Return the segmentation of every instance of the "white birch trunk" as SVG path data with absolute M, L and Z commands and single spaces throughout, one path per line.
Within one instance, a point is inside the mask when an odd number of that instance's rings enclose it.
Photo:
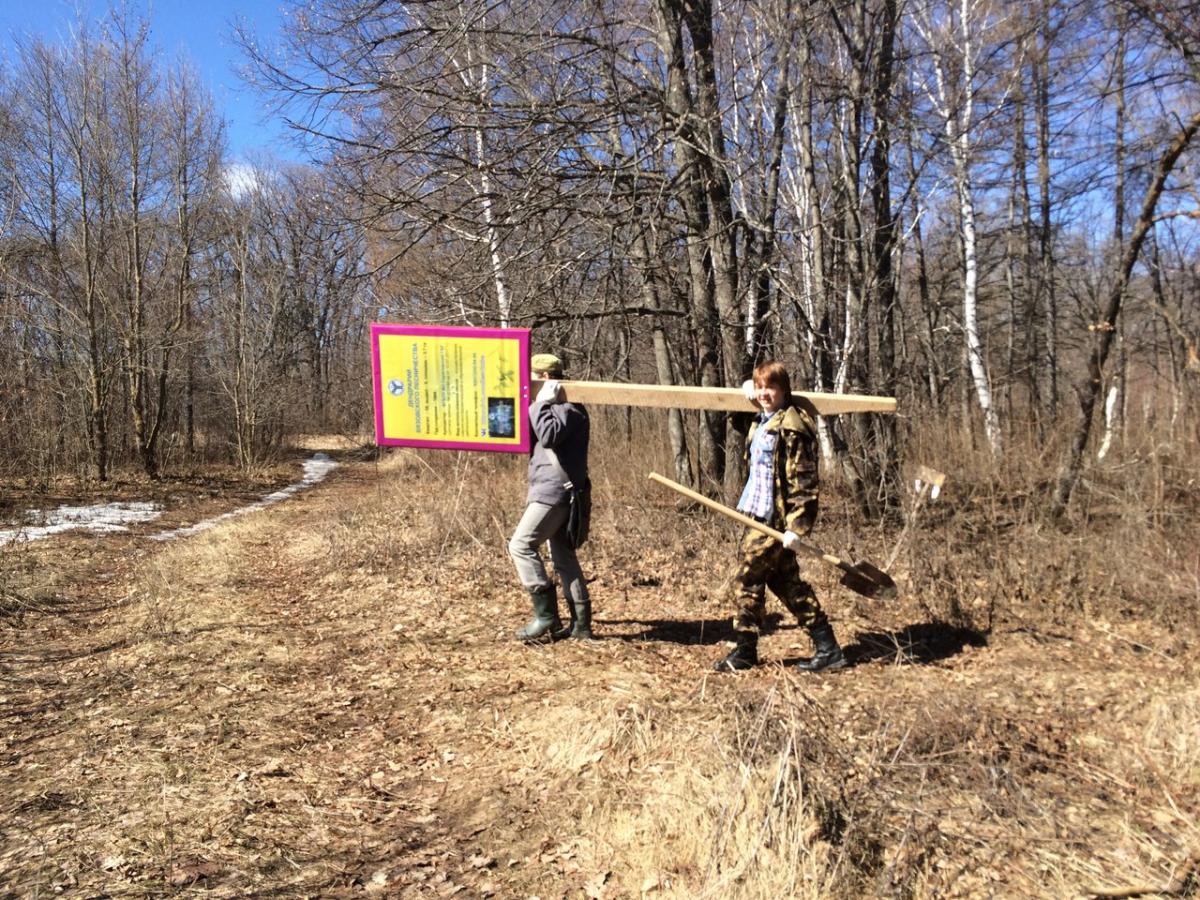
M 490 182 L 485 165 L 486 147 L 483 126 L 475 126 L 474 133 L 476 164 L 480 177 L 480 203 L 489 249 L 489 254 L 501 327 L 508 327 L 511 319 L 511 299 L 506 285 L 504 261 L 500 249 L 500 236 L 495 221 Z M 486 60 L 479 62 L 479 82 L 475 83 L 474 49 L 468 41 L 465 49 L 467 63 L 460 77 L 466 87 L 478 94 L 481 117 L 483 110 L 490 107 L 490 97 L 488 87 L 488 65 Z
M 500 250 L 500 237 L 496 226 L 491 194 L 490 181 L 484 164 L 486 157 L 486 150 L 482 126 L 475 129 L 476 161 L 480 174 L 480 201 L 489 248 L 493 278 L 501 327 L 509 327 L 511 315 L 511 301 L 505 280 L 504 263 Z M 482 64 L 481 69 L 479 88 L 481 102 L 487 100 L 487 64 Z
M 852 285 L 847 283 L 845 291 L 845 308 L 844 312 L 846 325 L 844 332 L 841 356 L 834 378 L 834 392 L 839 393 L 845 393 L 849 367 L 849 361 L 854 348 L 853 344 L 854 302 L 854 289 Z
M 977 304 L 978 270 L 976 225 L 971 176 L 972 156 L 970 134 L 973 124 L 973 93 L 975 89 L 975 61 L 973 56 L 971 0 L 960 0 L 959 21 L 962 43 L 955 50 L 962 62 L 962 89 L 959 104 L 952 101 L 946 77 L 946 70 L 936 52 L 933 58 L 936 92 L 926 89 L 944 122 L 944 129 L 952 157 L 959 205 L 961 238 L 964 264 L 963 297 L 963 324 L 968 364 L 977 401 L 983 416 L 985 435 L 992 454 L 998 458 L 1001 453 L 1000 431 L 978 327 Z M 933 24 L 926 11 L 925 21 L 918 21 L 917 26 L 931 49 L 938 49 Z
M 817 314 L 816 306 L 817 286 L 815 280 L 816 261 L 814 241 L 820 239 L 812 215 L 812 200 L 807 180 L 796 177 L 792 168 L 786 166 L 783 173 L 785 185 L 791 185 L 789 193 L 795 220 L 804 224 L 799 236 L 800 264 L 800 303 L 809 324 L 815 322 Z M 820 415 L 817 419 L 818 439 L 822 458 L 829 463 L 834 457 L 832 437 L 826 418 Z M 793 106 L 789 111 L 788 124 L 794 146 L 801 147 L 803 136 L 799 125 L 800 117 L 792 100 Z M 806 346 L 812 370 L 816 373 L 818 360 L 812 344 L 808 342 Z M 820 383 L 819 375 L 815 375 L 811 387 L 812 391 L 820 391 L 824 388 Z
M 490 182 L 483 164 L 485 149 L 482 129 L 476 129 L 476 142 L 480 171 L 481 203 L 485 226 L 487 232 L 494 284 L 496 292 L 501 327 L 509 327 L 511 314 L 511 301 L 506 284 L 503 258 L 500 251 L 500 243 L 498 230 L 495 224 L 494 215 L 491 199 Z
M 1116 405 L 1120 394 L 1117 384 L 1112 384 L 1108 392 L 1105 404 L 1105 429 L 1101 445 L 1097 452 L 1097 460 L 1103 460 L 1111 448 L 1114 431 Z
M 975 218 L 970 171 L 971 158 L 970 131 L 972 125 L 975 70 L 971 39 L 971 12 L 969 0 L 961 0 L 961 23 L 963 42 L 963 59 L 964 99 L 957 143 L 956 165 L 959 169 L 959 186 L 964 256 L 964 327 L 973 382 L 984 421 L 985 434 L 993 456 L 999 457 L 1001 451 L 999 426 L 992 398 L 977 322 L 977 288 L 978 272 Z
M 977 313 L 977 289 L 978 271 L 974 205 L 971 194 L 971 183 L 965 159 L 955 165 L 960 165 L 959 182 L 960 207 L 964 265 L 963 325 L 967 346 L 969 365 L 978 402 L 983 416 L 985 433 L 991 453 L 997 457 L 1001 454 L 1000 433 L 997 414 L 994 407 L 978 326 Z

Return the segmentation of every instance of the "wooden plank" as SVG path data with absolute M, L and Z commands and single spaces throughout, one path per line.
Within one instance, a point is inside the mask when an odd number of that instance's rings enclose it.
M 747 400 L 740 388 L 711 388 L 690 386 L 574 381 L 560 381 L 567 399 L 586 404 L 638 406 L 662 408 L 699 409 L 735 412 L 754 412 L 758 408 Z M 889 397 L 849 394 L 806 392 L 793 392 L 792 398 L 797 405 L 814 415 L 831 415 L 860 412 L 895 413 L 897 400 Z M 531 385 L 531 397 L 535 395 L 543 382 L 534 379 Z

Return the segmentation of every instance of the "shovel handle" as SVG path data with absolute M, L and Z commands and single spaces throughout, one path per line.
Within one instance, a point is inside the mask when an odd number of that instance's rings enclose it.
M 783 542 L 783 533 L 755 519 L 662 476 L 651 471 L 649 478 L 732 519 L 773 538 L 781 543 Z M 839 559 L 801 542 L 800 547 L 812 556 L 818 557 L 835 566 L 843 568 L 845 564 Z

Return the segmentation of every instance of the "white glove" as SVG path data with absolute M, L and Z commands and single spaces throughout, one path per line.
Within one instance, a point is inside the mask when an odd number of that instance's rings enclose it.
M 535 398 L 535 402 L 539 403 L 544 402 L 557 402 L 560 391 L 560 383 L 556 380 L 550 379 L 543 382 L 543 384 Z
M 748 401 L 757 406 L 758 405 L 756 388 L 753 379 L 748 379 L 742 383 L 742 390 L 744 395 Z
M 802 543 L 801 537 L 793 531 L 788 530 L 783 533 L 782 543 L 785 548 L 794 553 L 798 553 L 801 549 Z

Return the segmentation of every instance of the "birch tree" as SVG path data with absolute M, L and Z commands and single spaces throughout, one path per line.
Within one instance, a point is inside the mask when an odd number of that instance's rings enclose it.
M 993 399 L 992 385 L 979 326 L 979 269 L 974 172 L 977 163 L 976 134 L 981 125 L 976 106 L 984 73 L 980 72 L 980 59 L 992 57 L 994 49 L 986 41 L 996 39 L 997 13 L 989 0 L 938 0 L 915 7 L 913 24 L 929 53 L 930 71 L 921 84 L 938 120 L 951 161 L 957 202 L 963 270 L 962 283 L 962 329 L 974 392 L 983 420 L 985 436 L 993 455 L 999 456 L 1002 448 L 999 420 Z

